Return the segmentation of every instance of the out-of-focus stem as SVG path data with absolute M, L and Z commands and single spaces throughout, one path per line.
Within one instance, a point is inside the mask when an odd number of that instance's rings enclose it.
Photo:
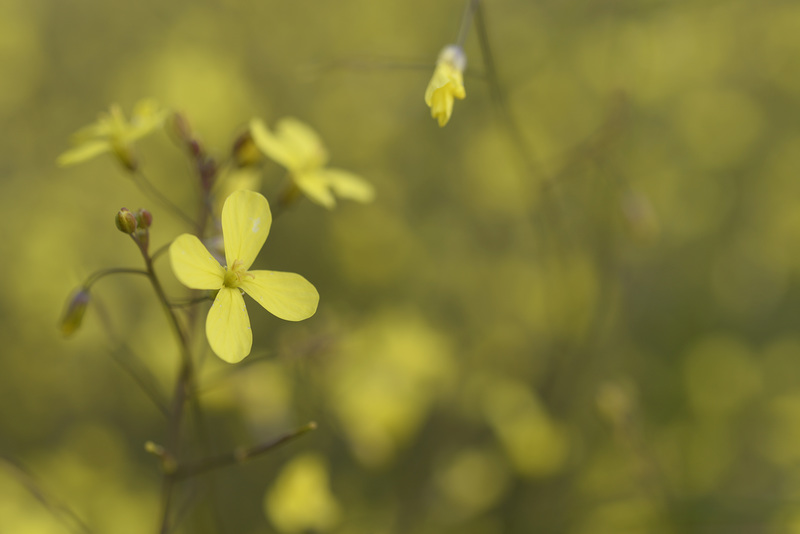
M 178 460 L 180 453 L 180 431 L 182 424 L 186 400 L 192 385 L 194 373 L 189 339 L 171 305 L 155 272 L 152 258 L 144 247 L 140 247 L 145 264 L 147 273 L 153 288 L 179 344 L 181 356 L 181 364 L 173 394 L 172 402 L 169 412 L 167 444 L 167 451 L 170 457 Z M 175 481 L 174 470 L 165 465 L 165 470 L 162 488 L 160 534 L 167 534 L 170 529 L 170 512 L 173 499 L 173 492 Z
M 139 169 L 132 174 L 134 182 L 143 193 L 149 197 L 160 203 L 179 217 L 192 227 L 196 227 L 196 222 L 179 207 L 168 198 L 155 187 Z
M 84 289 L 88 289 L 98 281 L 106 276 L 116 274 L 137 274 L 150 276 L 146 270 L 126 268 L 111 268 L 98 271 L 90 275 L 83 284 Z
M 468 0 L 467 4 L 465 8 L 458 36 L 456 42 L 456 46 L 463 48 L 469 28 L 471 25 L 473 17 L 477 9 L 480 0 Z
M 317 424 L 313 421 L 291 432 L 285 434 L 273 440 L 248 448 L 238 448 L 230 452 L 206 458 L 190 463 L 179 465 L 174 474 L 175 478 L 180 479 L 192 477 L 214 469 L 242 463 L 270 451 L 283 444 L 293 440 L 317 428 Z
M 481 2 L 475 2 L 476 6 L 475 13 L 475 20 L 478 40 L 483 60 L 486 78 L 489 88 L 490 94 L 501 122 L 514 146 L 515 151 L 524 165 L 527 173 L 545 180 L 537 164 L 530 153 L 530 149 L 526 144 L 519 126 L 508 109 L 507 99 L 500 83 L 491 48 L 487 31 L 484 10 Z

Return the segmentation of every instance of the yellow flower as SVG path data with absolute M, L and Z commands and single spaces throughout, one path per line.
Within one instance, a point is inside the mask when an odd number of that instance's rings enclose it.
M 437 119 L 440 127 L 446 125 L 452 114 L 454 99 L 464 99 L 466 95 L 463 80 L 463 72 L 466 66 L 466 57 L 462 49 L 454 44 L 444 47 L 438 58 L 437 65 L 432 78 L 427 87 L 425 94 L 425 102 L 431 109 L 431 116 Z
M 76 146 L 60 155 L 57 159 L 58 166 L 66 166 L 82 162 L 107 152 L 112 152 L 124 166 L 130 170 L 136 170 L 137 162 L 132 147 L 132 142 L 141 138 L 161 127 L 169 111 L 160 108 L 154 100 L 141 100 L 134 107 L 130 122 L 127 121 L 119 105 L 112 105 L 108 113 L 102 113 L 97 121 L 81 129 L 73 135 L 73 142 Z
M 274 134 L 269 130 L 260 119 L 253 119 L 250 124 L 250 131 L 255 143 L 264 154 L 288 169 L 295 184 L 309 199 L 328 208 L 333 208 L 336 203 L 334 195 L 362 202 L 370 202 L 374 197 L 374 188 L 359 176 L 347 171 L 325 167 L 329 158 L 327 151 L 316 132 L 309 126 L 294 118 L 285 118 L 278 121 Z
M 240 190 L 228 197 L 222 209 L 222 222 L 226 267 L 222 267 L 196 236 L 182 233 L 170 246 L 170 257 L 173 271 L 180 282 L 192 289 L 219 290 L 206 319 L 206 335 L 212 350 L 222 359 L 230 363 L 238 362 L 248 355 L 252 346 L 252 333 L 242 291 L 248 294 L 271 313 L 284 320 L 299 321 L 311 317 L 317 309 L 319 295 L 314 286 L 301 276 L 293 273 L 256 270 L 249 270 L 268 236 L 272 218 L 267 200 L 257 192 Z

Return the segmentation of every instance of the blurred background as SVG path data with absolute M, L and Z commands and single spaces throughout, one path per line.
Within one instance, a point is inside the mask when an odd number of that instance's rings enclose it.
M 440 49 L 456 39 L 465 2 L 273 1 L 228 0 L 137 2 L 0 0 L 0 200 L 4 239 L 0 240 L 0 531 L 27 534 L 157 532 L 161 475 L 157 459 L 143 450 L 145 441 L 164 442 L 166 422 L 124 367 L 148 370 L 158 393 L 168 397 L 179 366 L 178 350 L 155 298 L 140 277 L 110 277 L 97 283 L 82 329 L 66 341 L 56 327 L 68 294 L 96 269 L 142 266 L 137 249 L 113 225 L 119 207 L 151 209 L 154 248 L 187 230 L 182 221 L 142 194 L 109 154 L 63 170 L 54 165 L 73 133 L 115 102 L 127 112 L 145 96 L 184 114 L 213 155 L 222 161 L 250 118 L 297 117 L 317 129 L 330 151 L 332 165 L 359 173 L 376 187 L 377 199 L 368 206 L 344 201 L 332 212 L 304 200 L 277 218 L 256 267 L 302 273 L 322 294 L 318 314 L 303 323 L 284 323 L 249 302 L 256 344 L 250 358 L 233 367 L 210 355 L 199 335 L 201 401 L 213 453 L 260 443 L 314 420 L 319 429 L 258 459 L 186 482 L 176 496 L 184 510 L 175 532 L 396 534 L 605 533 L 800 533 L 800 229 L 800 5 L 793 1 L 484 0 L 481 17 L 497 76 L 492 79 L 475 26 L 466 37 L 466 93 L 446 128 L 439 128 L 422 99 Z M 197 203 L 191 168 L 168 134 L 159 131 L 136 144 L 143 169 L 154 184 L 188 211 Z M 268 161 L 261 168 L 261 192 L 274 201 L 285 171 Z M 162 259 L 158 268 L 171 295 L 186 296 Z

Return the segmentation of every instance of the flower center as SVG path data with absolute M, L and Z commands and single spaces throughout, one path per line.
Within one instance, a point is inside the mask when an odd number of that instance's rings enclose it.
M 244 269 L 242 267 L 238 260 L 236 260 L 231 267 L 226 267 L 223 283 L 224 287 L 233 288 L 238 288 L 242 283 L 243 278 L 247 276 L 252 276 Z

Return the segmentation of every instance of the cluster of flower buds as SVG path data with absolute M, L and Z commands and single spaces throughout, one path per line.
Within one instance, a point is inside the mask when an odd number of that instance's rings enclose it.
M 149 244 L 149 228 L 152 224 L 153 218 L 152 214 L 146 209 L 140 209 L 134 213 L 126 208 L 121 208 L 116 215 L 115 220 L 117 228 L 122 232 L 131 236 L 141 249 L 146 252 Z
M 200 178 L 201 184 L 205 192 L 210 191 L 216 178 L 218 169 L 217 164 L 212 157 L 209 156 L 203 145 L 195 136 L 188 121 L 183 114 L 177 113 L 172 113 L 171 122 L 171 129 L 176 139 L 186 150 L 195 165 L 197 174 Z

